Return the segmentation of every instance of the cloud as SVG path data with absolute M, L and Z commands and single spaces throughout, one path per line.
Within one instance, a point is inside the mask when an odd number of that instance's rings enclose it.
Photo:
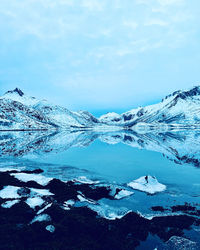
M 188 1 L 184 0 L 84 0 L 11 0 L 1 0 L 0 17 L 0 30 L 1 34 L 0 41 L 0 86 L 3 80 L 9 86 L 10 82 L 21 82 L 33 89 L 40 85 L 55 88 L 57 82 L 64 82 L 65 87 L 73 97 L 85 94 L 86 91 L 93 94 L 91 103 L 98 99 L 99 106 L 108 83 L 110 95 L 104 101 L 108 103 L 112 95 L 113 89 L 118 89 L 117 96 L 120 102 L 120 93 L 123 89 L 126 81 L 128 90 L 124 92 L 124 96 L 130 95 L 130 101 L 134 99 L 133 83 L 137 84 L 146 81 L 154 86 L 154 81 L 162 81 L 171 75 L 171 62 L 176 62 L 177 67 L 182 67 L 184 56 L 190 56 L 194 50 L 197 58 L 200 49 L 194 44 L 199 44 L 199 26 L 200 20 L 198 11 L 200 6 L 197 0 Z M 180 68 L 176 79 L 185 81 Z M 185 78 L 194 76 L 192 69 Z M 86 102 L 89 97 L 85 97 L 82 103 Z M 143 77 L 143 72 L 149 75 Z M 66 100 L 63 90 L 63 100 Z
M 164 41 L 157 41 L 155 42 L 147 43 L 142 46 L 141 46 L 139 50 L 144 53 L 145 51 L 154 50 L 152 49 L 157 49 L 164 45 L 163 42 Z
M 138 23 L 134 21 L 125 21 L 124 20 L 123 25 L 132 29 L 136 29 L 138 27 Z
M 181 5 L 186 1 L 184 0 L 157 0 L 160 5 L 163 6 L 180 5 Z
M 75 2 L 74 0 L 57 0 L 56 2 L 62 5 L 73 6 L 74 6 Z
M 151 0 L 136 0 L 136 4 L 142 4 L 147 5 L 151 4 Z
M 82 0 L 82 2 L 81 6 L 88 9 L 90 11 L 103 11 L 104 7 L 104 5 L 103 1 L 93 0 Z
M 144 25 L 147 26 L 157 25 L 160 26 L 168 26 L 169 24 L 169 23 L 160 19 L 151 19 L 147 21 L 147 23 L 146 21 Z
M 124 49 L 120 49 L 115 53 L 120 56 L 124 56 L 132 54 L 134 52 L 129 48 L 122 48 Z

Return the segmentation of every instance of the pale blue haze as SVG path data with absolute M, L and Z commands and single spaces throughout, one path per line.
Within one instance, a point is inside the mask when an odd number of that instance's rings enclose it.
M 17 86 L 24 90 L 28 94 L 41 98 L 45 98 L 74 110 L 85 109 L 97 114 L 109 111 L 124 111 L 139 106 L 157 102 L 165 95 L 175 90 L 189 88 L 200 83 L 200 73 L 199 69 L 200 53 L 200 2 L 196 0 L 92 0 L 9 0 L 1 0 L 0 15 L 0 94 Z

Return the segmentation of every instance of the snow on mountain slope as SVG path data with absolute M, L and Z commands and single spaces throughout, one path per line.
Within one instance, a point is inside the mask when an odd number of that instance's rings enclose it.
M 57 127 L 58 127 L 66 128 L 71 126 L 78 127 L 82 127 L 90 125 L 87 123 L 86 119 L 82 118 L 82 119 L 77 116 L 77 115 L 63 107 L 62 107 L 55 105 L 47 104 L 49 103 L 38 102 L 37 104 L 33 105 L 33 108 L 41 112 L 44 116 L 48 117 L 50 123 L 51 123 Z
M 82 111 L 80 112 L 72 112 L 67 109 L 60 106 L 49 103 L 45 100 L 39 100 L 33 97 L 30 97 L 24 94 L 20 89 L 16 88 L 15 90 L 9 91 L 4 95 L 0 99 L 0 129 L 2 130 L 9 129 L 7 130 L 17 129 L 21 130 L 22 129 L 40 129 L 61 128 L 82 127 L 82 128 L 94 126 L 99 121 L 97 119 L 87 112 Z
M 100 117 L 99 120 L 100 122 L 111 125 L 116 125 L 128 127 L 131 127 L 139 123 L 143 123 L 154 124 L 158 123 L 175 124 L 200 124 L 200 87 L 195 87 L 190 90 L 186 91 L 177 91 L 163 99 L 160 103 L 152 105 L 131 110 L 120 115 L 113 113 L 109 113 Z
M 8 91 L 4 96 L 0 97 L 0 130 L 14 130 L 57 129 L 61 128 L 65 129 L 76 128 L 90 129 L 103 131 L 104 130 L 118 130 L 126 128 L 141 129 L 140 126 L 144 127 L 147 126 L 161 129 L 167 131 L 169 126 L 176 126 L 180 128 L 193 125 L 197 126 L 200 125 L 200 87 L 195 87 L 187 91 L 177 91 L 163 99 L 160 103 L 131 110 L 122 114 L 110 113 L 102 116 L 98 119 L 88 112 L 84 111 L 73 112 L 63 107 L 49 103 L 45 100 L 40 100 L 26 95 L 18 88 L 12 91 Z
M 105 123 L 109 122 L 108 123 L 112 121 L 113 122 L 120 122 L 121 120 L 121 116 L 118 114 L 114 112 L 110 112 L 106 114 L 101 116 L 99 119 L 101 122 Z
M 31 97 L 24 94 L 19 88 L 15 88 L 14 90 L 8 91 L 1 97 L 0 98 L 3 99 L 8 99 L 14 101 L 16 101 L 28 106 L 32 106 L 38 103 L 39 102 L 48 102 L 45 100 L 39 100 L 34 97 Z
M 19 102 L 10 100 L 11 99 L 0 99 L 0 130 L 24 130 L 24 129 L 28 130 L 45 129 L 49 129 L 53 127 L 47 123 L 47 118 L 45 117 L 39 112 Z

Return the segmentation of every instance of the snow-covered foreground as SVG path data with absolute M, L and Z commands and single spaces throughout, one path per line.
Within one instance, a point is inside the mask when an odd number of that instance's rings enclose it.
M 37 169 L 21 168 L 20 164 L 13 164 L 9 168 L 7 165 L 0 172 L 0 218 L 1 222 L 0 229 L 6 231 L 11 230 L 13 234 L 8 233 L 6 237 L 0 237 L 0 242 L 3 249 L 9 246 L 14 246 L 16 248 L 36 249 L 39 245 L 41 249 L 46 249 L 48 238 L 48 244 L 53 244 L 56 249 L 69 249 L 73 245 L 76 249 L 88 247 L 92 249 L 95 245 L 95 249 L 105 249 L 108 244 L 110 249 L 116 249 L 123 250 L 124 246 L 134 248 L 139 245 L 149 241 L 148 234 L 156 235 L 150 239 L 151 244 L 154 248 L 159 246 L 162 249 L 175 246 L 181 249 L 181 247 L 199 247 L 199 241 L 195 237 L 195 227 L 200 221 L 198 213 L 198 207 L 192 206 L 188 204 L 166 208 L 158 207 L 149 207 L 149 213 L 151 210 L 151 215 L 146 215 L 134 209 L 135 204 L 142 201 L 138 201 L 137 190 L 144 192 L 145 198 L 145 208 L 150 204 L 148 200 L 152 197 L 145 194 L 147 192 L 156 196 L 158 192 L 164 191 L 166 187 L 158 182 L 155 177 L 148 176 L 144 176 L 128 184 L 130 188 L 125 185 L 118 185 L 115 183 L 107 183 L 101 179 L 90 179 L 87 172 L 87 176 L 81 175 L 73 176 L 66 182 L 52 176 L 46 176 L 47 170 Z M 185 232 L 190 226 L 190 239 L 187 239 Z M 133 201 L 131 210 L 129 203 Z M 103 237 L 101 239 L 99 245 L 99 237 Z M 133 187 L 135 191 L 130 191 Z M 162 208 L 165 213 L 161 212 Z

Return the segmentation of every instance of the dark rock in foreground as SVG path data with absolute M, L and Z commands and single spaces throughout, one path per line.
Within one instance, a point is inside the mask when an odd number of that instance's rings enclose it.
M 7 186 L 19 188 L 16 193 L 11 192 L 12 195 L 16 195 L 17 199 L 6 197 L 0 199 L 0 249 L 18 249 L 22 250 L 33 249 L 66 249 L 75 250 L 79 249 L 88 250 L 114 249 L 125 250 L 134 249 L 147 239 L 151 234 L 151 237 L 159 237 L 163 244 L 161 249 L 167 249 L 172 246 L 177 246 L 180 237 L 184 237 L 185 230 L 191 230 L 193 226 L 200 224 L 200 220 L 196 216 L 182 215 L 175 215 L 155 217 L 149 220 L 134 212 L 130 212 L 120 219 L 110 220 L 99 216 L 97 212 L 93 211 L 87 206 L 87 202 L 97 203 L 103 198 L 114 199 L 110 194 L 110 188 L 96 185 L 76 183 L 75 181 L 63 182 L 56 179 L 49 180 L 49 182 L 42 185 L 34 181 L 27 181 L 19 180 L 12 175 L 17 173 L 13 170 L 8 172 L 0 173 L 0 192 Z M 82 207 L 73 206 L 71 202 L 64 209 L 63 204 L 68 200 L 79 202 L 77 197 L 80 193 L 87 201 Z M 197 247 L 188 249 L 198 249 L 198 244 L 183 239 L 180 244 L 181 249 L 186 249 L 181 246 L 186 246 Z M 44 204 L 32 206 L 26 200 L 37 198 L 44 200 Z M 42 171 L 36 170 L 34 171 L 23 171 L 20 173 L 39 175 Z M 11 202 L 16 199 L 19 202 L 10 207 L 5 207 L 6 202 Z M 37 191 L 39 195 L 42 192 L 46 192 L 42 197 L 34 194 Z M 175 210 L 186 208 L 183 206 L 176 206 Z M 188 206 L 187 211 L 195 210 Z M 162 210 L 162 207 L 156 207 L 157 210 Z

